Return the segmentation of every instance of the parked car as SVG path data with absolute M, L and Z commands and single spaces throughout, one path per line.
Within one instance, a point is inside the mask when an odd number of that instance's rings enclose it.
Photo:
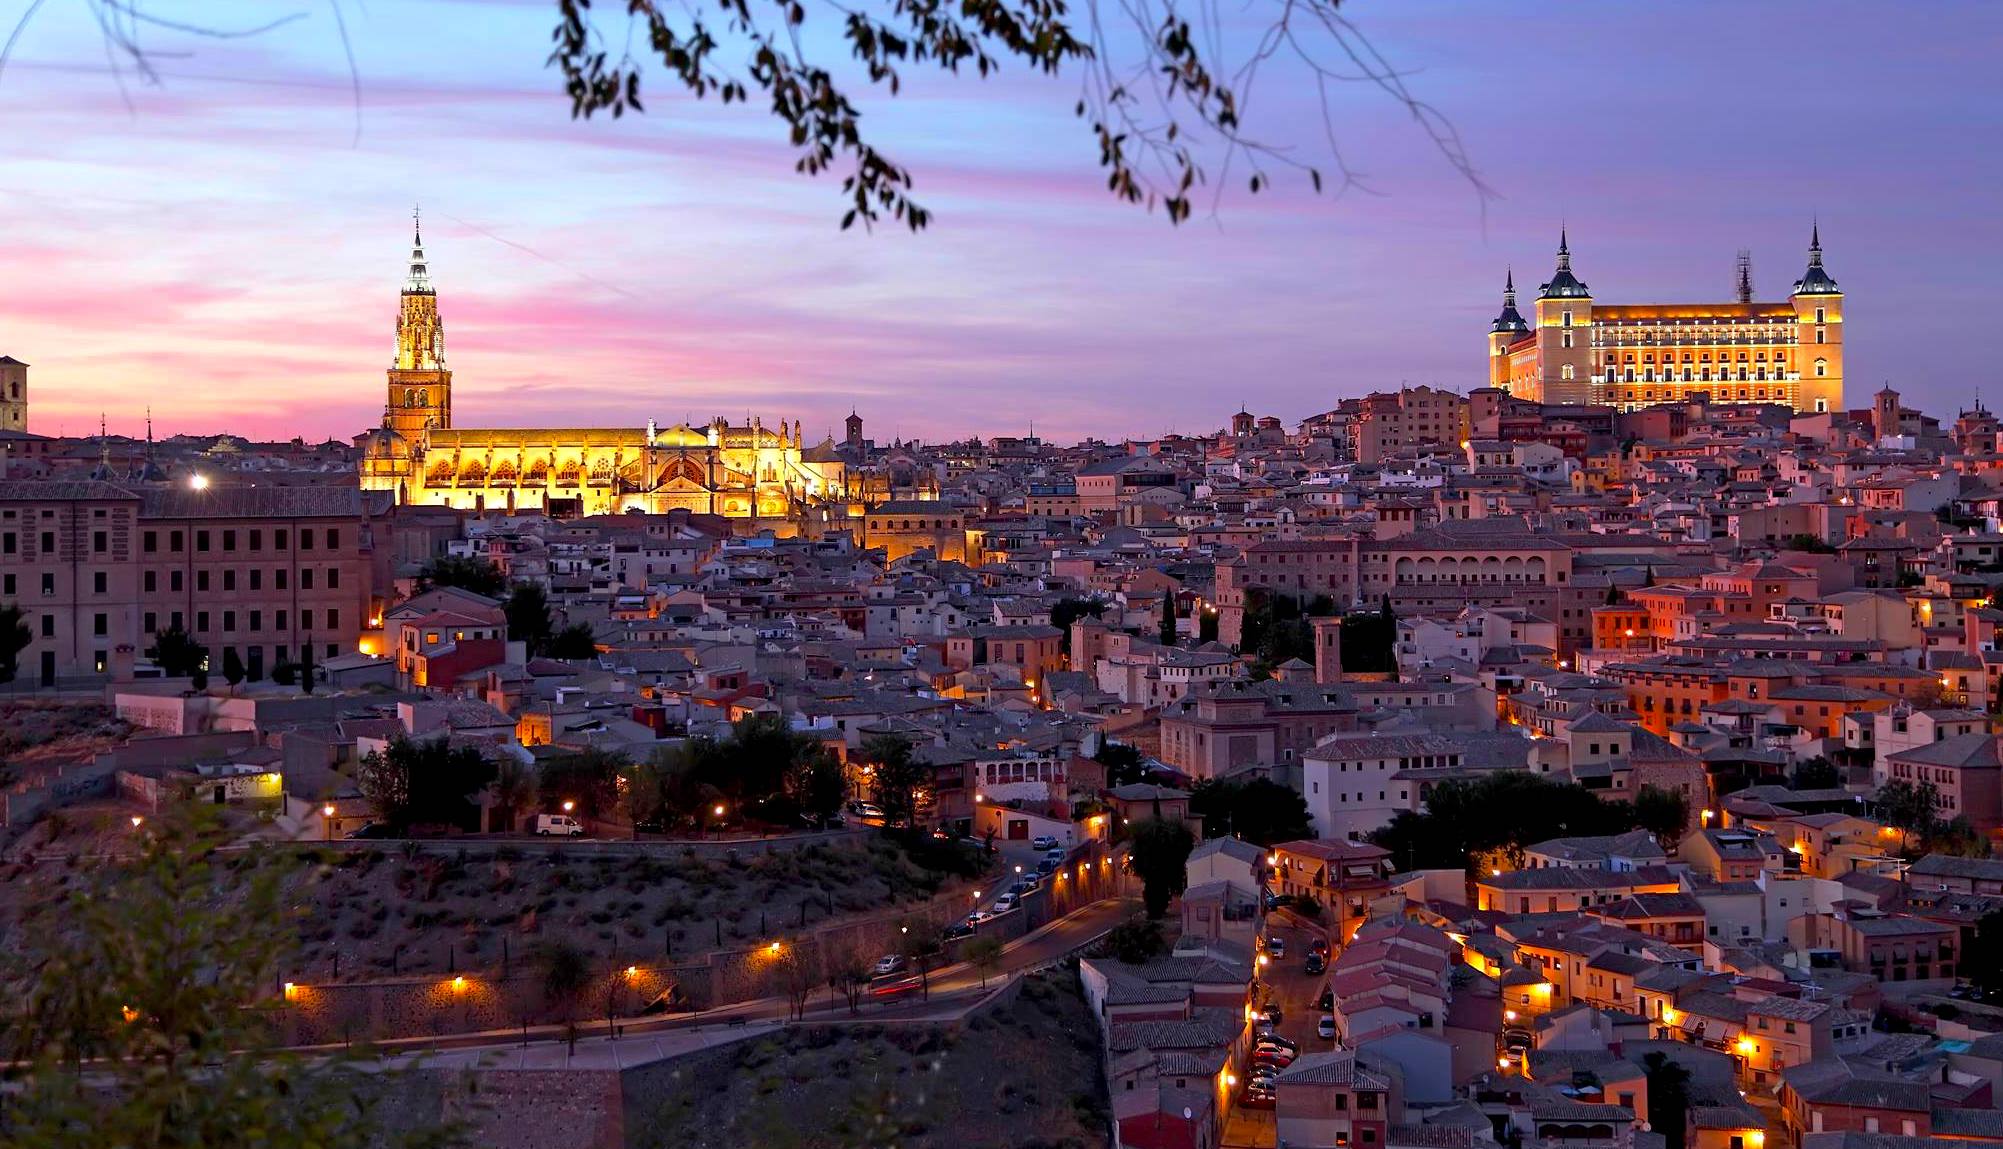
M 903 955 L 889 954 L 878 959 L 872 968 L 872 977 L 882 977 L 897 973 L 905 968 L 906 960 Z
M 585 832 L 583 825 L 568 815 L 560 814 L 540 814 L 535 817 L 532 827 L 534 833 L 540 836 L 582 836 Z
M 1271 1048 L 1280 1050 L 1290 1054 L 1299 1054 L 1299 1045 L 1285 1038 L 1275 1035 L 1267 1035 L 1259 1038 L 1255 1045 L 1255 1049 L 1262 1049 Z
M 1310 953 L 1326 959 L 1330 951 L 1329 942 L 1324 938 L 1317 937 L 1312 940 L 1310 946 Z
M 941 932 L 942 940 L 950 941 L 973 936 L 976 932 L 974 926 L 965 921 L 951 924 L 943 928 Z
M 990 908 L 992 913 L 997 915 L 1011 911 L 1017 907 L 1017 898 L 1012 894 L 1005 894 L 994 902 Z
M 1324 1039 L 1334 1039 L 1336 1034 L 1335 1020 L 1331 1014 L 1323 1014 L 1317 1024 L 1317 1034 Z
M 1052 859 L 1046 857 L 1037 863 L 1035 872 L 1040 875 L 1046 875 L 1055 871 L 1060 863 Z
M 964 923 L 969 927 L 974 927 L 993 918 L 994 914 L 987 911 L 975 910 L 964 919 Z
M 870 818 L 883 818 L 884 814 L 881 808 L 871 803 L 858 801 L 851 801 L 847 807 L 849 812 L 859 817 Z
M 1283 1051 L 1270 1048 L 1255 1051 L 1252 1060 L 1252 1065 L 1260 1067 L 1269 1067 L 1275 1069 L 1284 1069 L 1295 1060 L 1294 1056 Z
M 1325 988 L 1317 1002 L 1317 1007 L 1324 1011 L 1332 1011 L 1333 1003 L 1332 989 Z
M 1326 969 L 1326 961 L 1322 954 L 1310 953 L 1305 964 L 1305 972 L 1309 975 L 1319 975 L 1324 973 Z
M 1276 1094 L 1272 1089 L 1260 1087 L 1248 1087 L 1240 1097 L 1240 1106 L 1251 1109 L 1273 1109 L 1276 1104 Z
M 804 813 L 797 816 L 800 824 L 808 830 L 828 830 L 839 829 L 845 827 L 845 821 L 840 813 L 831 813 L 823 816 Z
M 1043 835 L 1032 839 L 1031 844 L 1032 848 L 1039 850 L 1047 851 L 1061 847 L 1058 839 L 1050 835 Z
M 344 838 L 355 840 L 379 840 L 393 838 L 395 834 L 392 828 L 386 824 L 374 822 L 368 822 L 354 830 L 347 833 Z
M 1274 959 L 1284 958 L 1286 950 L 1284 938 L 1269 934 L 1265 940 L 1266 952 Z
M 1280 1006 L 1273 1004 L 1255 1012 L 1255 1018 L 1269 1023 L 1273 1025 L 1277 1025 L 1283 1023 L 1283 1013 Z

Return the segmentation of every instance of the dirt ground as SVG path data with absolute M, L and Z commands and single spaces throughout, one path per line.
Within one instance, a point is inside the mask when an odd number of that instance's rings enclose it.
M 571 941 L 598 958 L 681 959 L 717 948 L 799 929 L 803 919 L 808 928 L 919 902 L 964 883 L 914 864 L 893 842 L 869 840 L 811 845 L 732 862 L 692 856 L 584 857 L 531 849 L 468 856 L 434 852 L 408 854 L 391 843 L 376 851 L 328 851 L 302 869 L 292 884 L 301 923 L 301 946 L 291 973 L 305 981 L 356 979 L 389 974 L 499 969 L 505 954 L 517 959 L 538 942 L 554 937 Z M 86 858 L 83 862 L 0 866 L 0 939 L 12 924 L 55 902 L 59 889 L 98 864 Z M 71 806 L 59 813 L 64 853 L 118 849 L 121 837 L 133 833 L 129 810 L 105 803 Z
M 98 754 L 122 744 L 134 728 L 116 717 L 110 707 L 102 703 L 72 700 L 11 700 L 0 703 L 0 761 L 17 768 L 23 780 L 32 783 L 44 769 L 89 761 Z
M 628 1144 L 638 1149 L 704 1149 L 754 1145 L 774 1149 L 830 1149 L 860 1145 L 896 1145 L 903 1149 L 1062 1149 L 1106 1144 L 1110 1105 L 1098 1056 L 1098 1028 L 1083 999 L 1075 970 L 1061 969 L 1027 979 L 1018 998 L 961 1026 L 814 1026 L 790 1029 L 764 1039 L 742 1042 L 687 1061 L 672 1090 L 627 1098 Z

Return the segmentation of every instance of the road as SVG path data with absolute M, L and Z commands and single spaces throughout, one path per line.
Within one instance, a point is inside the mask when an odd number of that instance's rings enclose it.
M 1327 975 L 1308 975 L 1304 969 L 1312 942 L 1323 936 L 1321 931 L 1282 911 L 1268 914 L 1266 935 L 1284 941 L 1285 957 L 1273 959 L 1258 972 L 1263 983 L 1271 990 L 1270 1002 L 1280 1005 L 1283 1017 L 1276 1029 L 1281 1036 L 1295 1043 L 1303 1055 L 1334 1048 L 1333 1041 L 1319 1037 L 1315 1028 L 1323 1011 L 1316 1005 Z M 1235 1098 L 1226 1118 L 1221 1144 L 1226 1149 L 1269 1149 L 1276 1144 L 1277 1135 L 1273 1109 L 1249 1109 L 1235 1104 Z
M 858 1014 L 850 1015 L 845 999 L 819 992 L 807 1004 L 803 1020 L 824 1022 L 953 1020 L 1014 974 L 1048 965 L 1096 939 L 1140 909 L 1138 898 L 1097 901 L 1006 945 L 996 968 L 984 975 L 963 962 L 930 972 L 928 995 L 887 1004 L 865 1003 Z M 616 1036 L 609 1043 L 604 1019 L 579 1024 L 578 1058 L 592 1057 L 595 1063 L 634 1064 L 695 1049 L 783 1023 L 790 1015 L 790 1003 L 780 996 L 734 1004 L 696 1014 L 616 1020 Z M 452 1052 L 455 1064 L 494 1054 L 493 1065 L 547 1068 L 554 1056 L 560 1065 L 570 1061 L 561 1026 L 545 1025 L 522 1030 L 494 1030 L 380 1042 L 377 1047 L 393 1054 L 424 1053 L 425 1064 L 436 1064 L 440 1053 Z M 541 1042 L 540 1051 L 517 1055 L 526 1040 Z

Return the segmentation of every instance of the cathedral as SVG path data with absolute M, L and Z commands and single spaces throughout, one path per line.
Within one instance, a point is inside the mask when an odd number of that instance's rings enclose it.
M 1489 383 L 1523 399 L 1553 404 L 1595 404 L 1632 410 L 1667 402 L 1685 402 L 1701 394 L 1716 403 L 1783 403 L 1802 413 L 1843 410 L 1843 294 L 1823 265 L 1818 226 L 1812 229 L 1807 268 L 1784 301 L 1755 301 L 1749 259 L 1742 254 L 1734 300 L 1685 304 L 1600 304 L 1572 269 L 1568 242 L 1562 233 L 1553 277 L 1538 289 L 1529 321 L 1517 310 L 1513 274 L 1506 279 L 1502 310 L 1489 329 Z
M 357 437 L 361 489 L 395 492 L 398 502 L 482 511 L 536 512 L 565 517 L 639 511 L 656 514 L 676 510 L 799 525 L 862 512 L 868 477 L 851 473 L 851 461 L 831 439 L 814 446 L 804 445 L 798 421 L 767 426 L 757 417 L 740 426 L 719 418 L 703 426 L 624 428 L 459 428 L 453 424 L 452 373 L 447 365 L 443 325 L 418 231 L 414 243 L 397 322 L 395 359 L 387 374 L 387 404 L 381 426 Z

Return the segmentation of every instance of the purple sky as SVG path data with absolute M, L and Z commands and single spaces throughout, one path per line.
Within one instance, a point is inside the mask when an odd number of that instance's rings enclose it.
M 1351 395 L 1405 381 L 1464 388 L 1484 381 L 1484 335 L 1507 263 L 1531 286 L 1547 275 L 1560 219 L 1569 225 L 1576 269 L 1604 302 L 1726 298 L 1736 250 L 1752 248 L 1759 295 L 1777 298 L 1802 268 L 1810 216 L 1820 215 L 1829 267 L 1847 292 L 1849 402 L 1888 379 L 1929 410 L 1951 410 L 1989 380 L 1964 336 L 2003 316 L 2003 228 L 1995 208 L 2003 161 L 2003 6 L 1934 4 L 1908 14 L 1879 4 L 1492 5 L 1356 0 L 1342 8 L 1452 121 L 1497 198 L 1484 207 L 1390 100 L 1358 84 L 1336 92 L 1345 153 L 1379 194 L 1226 193 L 1219 216 L 1178 227 L 1108 197 L 1071 79 L 927 80 L 864 106 L 937 218 L 928 232 L 840 233 L 836 182 L 798 177 L 774 122 L 754 108 L 695 105 L 656 81 L 645 117 L 577 124 L 543 59 L 553 5 L 546 0 L 431 0 L 344 6 L 363 80 L 360 138 L 329 8 L 264 37 L 224 43 L 162 34 L 164 86 L 135 88 L 127 114 L 81 0 L 52 0 L 23 36 L 0 86 L 0 348 L 34 365 L 32 428 L 48 434 L 93 431 L 101 409 L 116 430 L 138 433 L 149 400 L 161 430 L 348 436 L 379 417 L 411 204 L 422 200 L 463 425 L 677 422 L 720 414 L 799 419 L 816 438 L 856 406 L 876 439 L 1036 431 L 1057 439 L 1213 430 L 1240 404 L 1293 421 Z M 1298 70 L 1265 75 L 1249 123 L 1255 135 L 1310 151 L 1321 133 Z M 270 17 L 271 4 L 187 4 L 150 10 L 224 24 Z M 0 0 L 0 21 L 10 26 L 24 0 Z

